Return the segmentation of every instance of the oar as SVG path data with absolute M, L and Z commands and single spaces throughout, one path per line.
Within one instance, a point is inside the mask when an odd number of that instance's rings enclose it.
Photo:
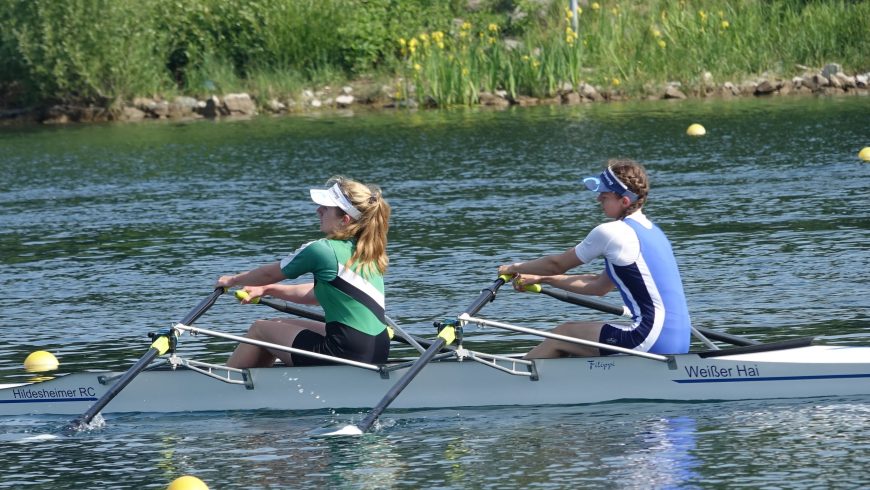
M 154 340 L 146 354 L 141 358 L 118 379 L 105 394 L 92 405 L 86 412 L 66 426 L 66 431 L 74 431 L 86 426 L 111 400 L 157 357 L 167 352 L 171 344 L 170 337 L 179 335 L 175 329 L 170 328 L 167 332 L 161 334 Z M 190 325 L 209 309 L 223 292 L 225 288 L 216 288 L 208 297 L 204 299 L 178 323 L 185 325 Z
M 450 344 L 455 338 L 455 328 L 451 326 L 446 326 L 439 332 L 438 337 L 414 363 L 403 376 L 393 386 L 381 400 L 357 426 L 347 426 L 334 432 L 321 435 L 361 435 L 369 430 L 383 411 L 390 405 L 433 357 L 446 345 Z M 464 311 L 469 315 L 473 315 L 489 302 L 493 301 L 497 290 L 511 277 L 504 275 L 498 278 L 491 286 L 482 290 L 478 298 Z
M 544 289 L 540 284 L 536 284 L 525 287 L 526 291 L 541 293 L 554 298 L 565 302 L 616 315 L 625 316 L 629 316 L 630 314 L 625 306 L 620 307 L 601 301 L 588 298 L 562 290 Z M 732 344 L 738 346 L 755 345 L 760 343 L 759 342 L 746 338 L 723 333 L 712 330 L 702 327 L 692 327 L 708 338 Z
M 250 303 L 265 305 L 279 311 L 296 315 L 304 318 L 321 322 L 325 322 L 325 316 L 321 313 L 307 309 L 303 307 L 295 306 L 287 302 L 263 297 L 256 297 Z M 240 300 L 247 299 L 250 297 L 248 293 L 241 289 L 235 291 L 234 296 Z
M 279 300 L 263 297 L 257 297 L 250 302 L 252 303 L 267 306 L 279 311 L 321 322 L 325 322 L 325 316 L 321 313 L 309 309 L 304 307 L 294 305 L 286 301 Z M 415 348 L 422 353 L 424 350 L 421 345 L 424 341 L 407 333 L 402 329 L 391 319 L 387 316 L 387 321 L 391 324 L 389 330 L 395 330 L 400 335 L 394 336 L 392 331 L 390 333 L 390 338 Z M 243 290 L 236 290 L 234 294 L 238 300 L 248 299 L 249 294 Z

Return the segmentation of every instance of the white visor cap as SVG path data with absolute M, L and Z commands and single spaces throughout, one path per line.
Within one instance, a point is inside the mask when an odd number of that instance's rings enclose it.
M 347 214 L 357 221 L 362 214 L 350 201 L 344 194 L 341 189 L 339 183 L 336 183 L 328 189 L 310 189 L 310 195 L 313 202 L 320 205 L 330 207 L 338 207 Z

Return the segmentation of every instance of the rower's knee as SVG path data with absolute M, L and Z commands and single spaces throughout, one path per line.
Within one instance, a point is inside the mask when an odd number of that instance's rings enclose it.
M 267 329 L 270 322 L 263 320 L 258 320 L 253 322 L 249 328 L 247 334 L 248 338 L 258 339 L 262 339 L 264 335 L 265 330 Z

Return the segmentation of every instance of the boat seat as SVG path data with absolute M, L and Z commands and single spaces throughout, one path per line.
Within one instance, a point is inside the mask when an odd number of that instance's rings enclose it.
M 744 346 L 740 346 L 716 350 L 712 350 L 697 352 L 697 355 L 702 358 L 720 357 L 732 355 L 771 351 L 803 347 L 813 345 L 818 337 L 812 336 L 810 337 L 804 337 L 775 342 Z

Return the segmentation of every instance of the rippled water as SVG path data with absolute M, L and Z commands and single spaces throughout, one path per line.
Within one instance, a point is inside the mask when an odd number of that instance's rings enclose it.
M 580 192 L 577 178 L 597 172 L 608 157 L 632 156 L 646 162 L 654 186 L 646 212 L 664 228 L 675 246 L 695 324 L 766 340 L 821 334 L 834 343 L 867 343 L 870 336 L 870 208 L 866 203 L 870 167 L 856 158 L 859 149 L 870 144 L 870 98 L 619 104 L 498 111 L 449 111 L 273 118 L 234 122 L 0 129 L 0 282 L 5 296 L 0 306 L 0 383 L 26 379 L 20 364 L 30 351 L 47 348 L 59 356 L 63 372 L 97 368 L 125 369 L 147 349 L 147 332 L 173 323 L 210 291 L 216 276 L 275 259 L 317 235 L 316 216 L 305 190 L 338 173 L 381 184 L 394 208 L 387 287 L 389 313 L 416 335 L 432 335 L 431 321 L 459 313 L 493 278 L 497 264 L 566 250 L 602 219 L 592 193 Z M 828 399 L 766 403 L 666 404 L 625 403 L 575 407 L 389 412 L 375 433 L 355 440 L 315 440 L 309 430 L 361 418 L 361 413 L 267 412 L 111 416 L 104 428 L 70 437 L 44 438 L 67 421 L 52 417 L 15 417 L 0 422 L 0 488 L 163 487 L 176 476 L 194 473 L 215 488 L 342 487 L 365 488 L 404 487 L 475 488 L 596 486 L 626 488 L 793 487 L 867 487 L 868 399 Z M 483 311 L 484 316 L 545 329 L 566 318 L 599 318 L 603 316 L 542 297 L 505 292 Z M 263 311 L 224 299 L 199 321 L 200 325 L 239 334 Z M 467 334 L 469 348 L 519 351 L 535 343 L 532 338 L 480 328 Z M 185 340 L 181 352 L 199 359 L 222 361 L 232 347 L 222 341 Z M 694 140 L 683 133 L 691 122 L 704 123 L 709 135 Z

